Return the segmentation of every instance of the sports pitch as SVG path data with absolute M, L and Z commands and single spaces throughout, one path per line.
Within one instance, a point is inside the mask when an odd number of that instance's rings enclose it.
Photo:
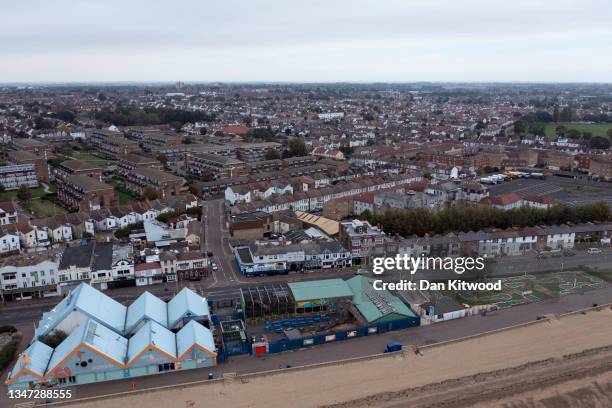
M 581 293 L 606 286 L 606 281 L 583 272 L 568 271 L 536 275 L 528 274 L 524 275 L 502 278 L 502 292 L 473 292 L 461 291 L 456 294 L 466 304 L 492 304 L 500 308 L 505 308 L 527 303 L 534 302 L 555 298 L 574 293 Z M 497 279 L 490 279 L 487 281 L 497 281 Z

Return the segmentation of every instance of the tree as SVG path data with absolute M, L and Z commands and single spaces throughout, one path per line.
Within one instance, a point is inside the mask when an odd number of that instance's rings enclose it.
M 17 197 L 19 201 L 23 204 L 27 204 L 30 200 L 32 196 L 31 192 L 25 184 L 24 184 L 19 187 L 19 188 L 17 192 Z
M 600 149 L 609 149 L 610 147 L 610 140 L 606 138 L 599 136 L 595 136 L 590 139 L 589 145 L 591 148 Z
M 268 160 L 276 160 L 281 158 L 280 154 L 279 153 L 276 149 L 271 148 L 267 150 L 266 153 L 265 159 Z
M 612 139 L 612 128 L 611 128 L 607 130 L 607 134 L 606 132 L 608 138 Z
M 208 131 L 206 127 L 201 127 L 199 131 L 200 135 L 206 135 Z
M 163 154 L 158 154 L 156 158 L 157 160 L 165 165 L 167 164 L 168 160 L 167 156 Z
M 148 201 L 156 200 L 159 196 L 158 192 L 153 188 L 151 187 L 146 187 L 143 191 L 141 196 L 143 200 L 150 200 Z
M 73 152 L 73 148 L 70 146 L 69 145 L 65 145 L 60 149 L 59 153 L 64 156 L 71 156 Z
M 276 139 L 275 135 L 270 129 L 266 128 L 255 128 L 248 131 L 247 138 L 252 139 L 262 139 L 267 141 L 271 141 Z
M 289 157 L 295 157 L 306 156 L 308 152 L 304 141 L 302 138 L 293 138 L 295 139 L 291 139 L 288 143 L 288 151 Z
M 61 330 L 54 330 L 54 331 L 48 334 L 41 337 L 40 341 L 45 344 L 52 348 L 55 348 L 67 338 L 67 333 Z

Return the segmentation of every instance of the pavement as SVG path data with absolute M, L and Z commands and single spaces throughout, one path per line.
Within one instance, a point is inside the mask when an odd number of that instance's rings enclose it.
M 612 183 L 585 179 L 575 179 L 553 176 L 549 176 L 545 180 L 531 179 L 516 179 L 508 181 L 495 185 L 488 186 L 491 196 L 498 196 L 505 193 L 513 192 L 522 196 L 533 195 L 549 196 L 566 205 L 573 206 L 590 204 L 603 201 L 612 206 Z M 578 191 L 576 187 L 583 187 L 584 191 Z

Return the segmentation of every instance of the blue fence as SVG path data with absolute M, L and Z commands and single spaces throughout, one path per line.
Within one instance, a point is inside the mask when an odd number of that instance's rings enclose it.
M 324 344 L 359 337 L 403 329 L 411 327 L 415 327 L 420 325 L 420 317 L 408 318 L 372 326 L 360 327 L 354 329 L 337 331 L 332 332 L 325 334 L 293 340 L 284 339 L 269 343 L 269 353 L 276 353 L 316 345 Z
M 285 351 L 298 349 L 315 345 L 320 345 L 360 337 L 415 327 L 420 325 L 420 317 L 402 319 L 376 325 L 360 327 L 348 330 L 340 330 L 331 332 L 324 334 L 292 340 L 284 339 L 269 343 L 268 353 L 277 353 Z M 252 354 L 252 348 L 250 342 L 234 342 L 228 343 L 224 342 L 223 347 L 223 352 L 218 354 L 218 361 L 222 362 L 230 356 Z

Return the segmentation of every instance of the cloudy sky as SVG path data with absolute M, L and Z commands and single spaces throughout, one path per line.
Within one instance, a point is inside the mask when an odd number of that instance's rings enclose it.
M 316 0 L 303 1 L 270 0 L 21 0 L 1 2 L 0 10 L 0 82 L 65 81 L 386 81 L 557 81 L 612 82 L 612 8 L 609 0 Z

